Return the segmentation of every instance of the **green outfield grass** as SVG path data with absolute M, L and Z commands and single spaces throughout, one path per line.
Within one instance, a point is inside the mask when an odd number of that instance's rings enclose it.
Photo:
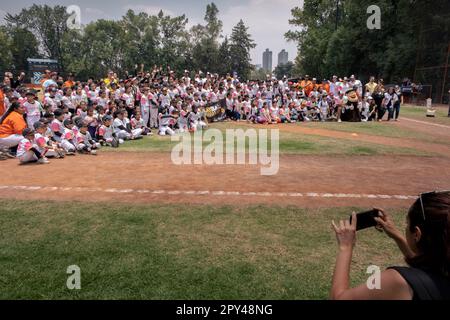
M 450 146 L 450 139 L 447 139 L 430 135 L 411 129 L 395 126 L 395 122 L 375 122 L 345 123 L 329 122 L 321 123 L 315 122 L 303 123 L 299 125 L 309 128 L 332 130 L 336 131 L 370 135 L 375 136 L 398 138 L 403 138 L 415 140 L 418 142 L 424 142 L 441 144 Z
M 405 105 L 401 109 L 400 114 L 400 118 L 402 116 L 432 123 L 441 124 L 450 126 L 450 117 L 448 117 L 448 107 L 442 107 L 436 108 L 437 112 L 436 113 L 436 117 L 432 118 L 426 116 L 426 107 L 422 106 Z
M 350 156 L 367 155 L 403 155 L 426 156 L 434 156 L 432 154 L 411 148 L 403 147 L 395 147 L 366 142 L 344 139 L 336 139 L 299 133 L 285 132 L 281 131 L 279 145 L 281 154 L 327 155 L 346 155 Z M 422 136 L 412 131 L 404 130 L 399 133 L 393 128 L 383 124 L 353 123 L 354 124 L 315 123 L 310 126 L 328 129 L 371 134 L 376 135 L 399 137 L 407 137 Z M 102 149 L 110 152 L 124 151 L 133 152 L 170 152 L 178 142 L 172 142 L 170 137 L 154 135 L 137 141 L 129 141 L 122 145 L 117 149 L 112 149 L 108 148 Z M 238 128 L 249 129 L 249 126 L 241 125 L 237 123 L 214 123 L 209 127 L 221 130 L 223 134 L 224 144 L 224 151 L 226 142 L 225 135 L 225 130 Z M 264 126 L 256 126 L 255 129 L 270 129 L 270 127 Z M 292 126 L 304 126 L 310 124 L 285 124 Z M 204 142 L 205 147 L 210 142 Z M 423 135 L 428 139 L 428 142 L 432 139 Z M 444 142 L 450 144 L 450 142 Z
M 347 218 L 351 211 L 365 208 L 317 209 L 301 209 L 293 207 L 256 207 L 157 205 L 122 205 L 0 200 L 0 262 L 2 269 L 0 276 L 0 299 L 327 299 L 333 270 L 336 250 L 335 236 L 330 227 L 331 219 Z M 374 264 L 382 268 L 402 264 L 401 256 L 394 243 L 383 234 L 373 230 L 359 232 L 352 267 L 351 277 L 353 284 L 365 282 L 368 276 L 365 272 L 369 265 Z M 81 290 L 69 291 L 66 286 L 67 277 L 66 270 L 69 265 L 78 265 L 81 269 Z M 399 228 L 404 229 L 406 212 L 399 210 L 392 212 Z

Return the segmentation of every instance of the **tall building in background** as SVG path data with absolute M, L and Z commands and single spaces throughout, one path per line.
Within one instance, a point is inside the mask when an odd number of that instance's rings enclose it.
M 263 52 L 263 69 L 270 72 L 272 71 L 272 51 L 271 51 L 268 49 L 267 48 L 265 52 Z
M 288 52 L 284 51 L 286 50 L 284 48 L 278 55 L 278 66 L 282 64 L 284 64 L 288 63 Z

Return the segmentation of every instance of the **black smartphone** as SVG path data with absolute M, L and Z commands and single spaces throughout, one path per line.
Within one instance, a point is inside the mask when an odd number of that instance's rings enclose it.
M 379 217 L 379 211 L 374 209 L 369 211 L 363 212 L 357 214 L 357 222 L 356 231 L 357 231 L 369 228 L 374 227 L 378 224 L 375 220 L 376 217 Z M 352 216 L 350 216 L 350 224 L 352 221 Z

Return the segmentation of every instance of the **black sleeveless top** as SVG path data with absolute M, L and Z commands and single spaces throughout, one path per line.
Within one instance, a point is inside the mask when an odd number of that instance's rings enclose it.
M 407 282 L 413 291 L 413 300 L 450 300 L 450 279 L 441 275 L 415 268 L 403 267 L 392 267 L 388 269 L 396 270 Z

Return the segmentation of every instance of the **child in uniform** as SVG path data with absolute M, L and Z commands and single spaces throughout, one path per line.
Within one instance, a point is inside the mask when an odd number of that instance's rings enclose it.
M 100 144 L 95 142 L 91 136 L 88 130 L 88 126 L 87 122 L 83 121 L 82 121 L 79 128 L 79 131 L 76 137 L 77 147 L 77 149 L 80 153 L 93 155 L 97 155 L 97 149 L 101 148 L 100 147 Z
M 35 144 L 35 133 L 31 128 L 27 128 L 23 130 L 22 134 L 24 138 L 20 141 L 18 147 L 16 156 L 19 160 L 21 164 L 36 162 L 39 164 L 48 164 L 49 162 L 47 158 L 39 152 L 37 147 Z

